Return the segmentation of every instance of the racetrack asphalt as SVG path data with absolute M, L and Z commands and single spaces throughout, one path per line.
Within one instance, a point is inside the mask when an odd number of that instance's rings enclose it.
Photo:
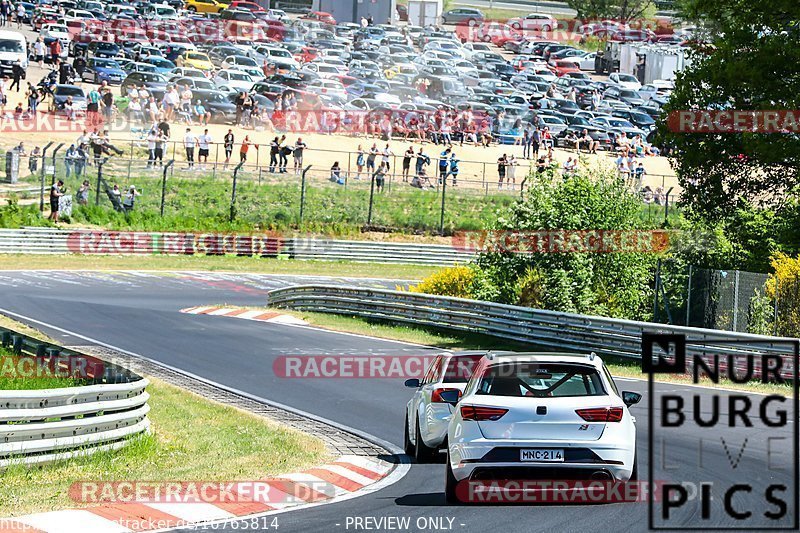
M 398 281 L 212 273 L 122 272 L 41 272 L 0 272 L 0 308 L 148 357 L 222 384 L 344 424 L 402 447 L 404 408 L 411 394 L 400 379 L 288 379 L 275 376 L 272 365 L 279 356 L 330 354 L 414 355 L 431 352 L 424 347 L 312 328 L 179 313 L 182 308 L 223 303 L 242 306 L 263 305 L 268 290 L 289 285 L 319 282 L 394 288 Z M 696 529 L 711 526 L 729 528 L 747 525 L 752 529 L 792 525 L 797 498 L 792 480 L 792 404 L 782 406 L 789 412 L 790 423 L 782 428 L 768 428 L 757 417 L 761 395 L 748 395 L 755 413 L 752 428 L 702 428 L 690 422 L 676 429 L 655 428 L 655 480 L 713 483 L 709 519 L 703 519 L 698 497 L 672 512 L 669 526 Z M 277 515 L 281 532 L 380 531 L 643 531 L 648 531 L 648 503 L 446 506 L 443 496 L 444 464 L 414 465 L 404 478 L 380 491 L 347 501 Z M 645 380 L 617 379 L 619 388 L 644 393 L 645 399 L 630 410 L 637 419 L 640 479 L 648 479 L 648 392 Z M 704 417 L 710 415 L 713 396 L 719 396 L 724 414 L 729 393 L 686 385 L 658 384 L 657 392 L 677 394 L 688 401 L 687 418 L 692 416 L 691 398 L 698 397 Z M 751 509 L 754 515 L 750 522 L 738 521 L 724 513 L 724 491 L 733 483 L 751 483 L 754 491 L 748 495 L 740 491 L 730 499 L 734 509 Z M 778 483 L 788 486 L 779 496 L 790 503 L 786 518 L 770 522 L 762 513 L 779 508 L 765 500 L 765 485 Z M 266 530 L 267 520 L 254 529 L 247 521 L 212 527 L 216 531 Z M 86 340 L 42 327 L 65 345 L 87 344 Z M 394 516 L 410 522 L 378 522 Z M 661 417 L 657 401 L 652 415 Z

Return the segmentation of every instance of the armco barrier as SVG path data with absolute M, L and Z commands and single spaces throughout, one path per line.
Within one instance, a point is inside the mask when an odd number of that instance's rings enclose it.
M 293 259 L 418 264 L 445 266 L 468 262 L 474 255 L 446 245 L 369 241 L 354 241 L 312 238 L 285 238 L 275 233 L 253 234 L 241 234 L 130 232 L 79 230 L 68 231 L 50 228 L 24 228 L 20 229 L 0 229 L 0 253 L 21 254 L 81 254 L 190 255 L 194 254 L 217 255 L 230 254 L 234 255 L 272 257 L 281 256 Z
M 268 305 L 273 307 L 339 314 L 480 333 L 500 338 L 527 343 L 548 349 L 589 352 L 635 359 L 641 359 L 641 338 L 643 332 L 685 334 L 687 338 L 687 355 L 707 355 L 780 354 L 784 359 L 783 369 L 786 374 L 793 372 L 793 349 L 786 341 L 798 340 L 713 330 L 557 312 L 495 303 L 399 291 L 365 289 L 318 285 L 303 285 L 274 290 L 268 294 Z
M 29 359 L 37 368 L 60 369 L 63 375 L 71 375 L 83 381 L 86 385 L 65 388 L 29 390 L 0 390 L 0 470 L 12 464 L 42 464 L 124 447 L 133 435 L 149 432 L 147 380 L 118 365 L 37 340 L 12 330 L 0 328 L 0 342 L 15 356 Z M 4 372 L 15 364 L 6 356 L 3 367 Z

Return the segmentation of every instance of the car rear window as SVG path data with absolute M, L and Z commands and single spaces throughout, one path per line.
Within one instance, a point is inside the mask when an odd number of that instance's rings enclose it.
M 476 394 L 483 395 L 521 397 L 563 397 L 598 396 L 606 394 L 600 375 L 593 366 L 575 364 L 555 363 L 518 362 L 514 363 L 504 363 L 487 367 L 480 379 Z
M 468 382 L 479 362 L 482 358 L 484 354 L 476 354 L 476 355 L 453 357 L 449 360 L 443 379 L 443 383 L 464 383 Z

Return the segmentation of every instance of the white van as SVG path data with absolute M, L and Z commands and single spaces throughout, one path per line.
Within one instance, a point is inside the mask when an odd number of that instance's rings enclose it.
M 0 31 L 0 72 L 5 73 L 11 73 L 14 62 L 19 62 L 23 69 L 27 69 L 28 65 L 28 50 L 26 38 L 22 33 L 14 31 Z

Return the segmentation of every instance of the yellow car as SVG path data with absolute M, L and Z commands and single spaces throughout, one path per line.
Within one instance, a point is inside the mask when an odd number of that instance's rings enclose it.
M 176 62 L 177 66 L 184 67 L 190 67 L 205 71 L 215 70 L 215 68 L 207 54 L 191 50 L 186 50 L 179 55 Z
M 218 13 L 227 8 L 227 3 L 220 2 L 216 0 L 185 0 L 185 9 L 191 12 L 202 13 Z

